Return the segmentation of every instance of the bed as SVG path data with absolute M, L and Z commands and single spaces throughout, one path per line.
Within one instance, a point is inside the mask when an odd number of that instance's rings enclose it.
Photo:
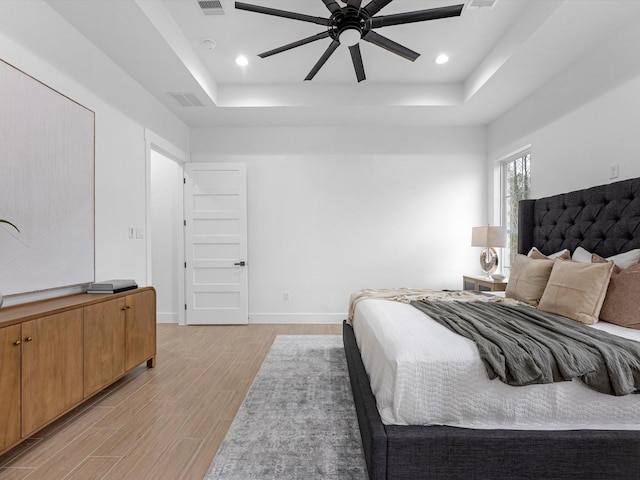
M 346 320 L 343 326 L 345 351 L 368 471 L 370 480 L 431 479 L 628 479 L 640 477 L 640 430 L 617 428 L 543 429 L 481 428 L 435 425 L 397 425 L 383 423 L 358 346 L 353 327 Z M 527 253 L 534 247 L 546 255 L 566 249 L 575 252 L 579 247 L 606 258 L 640 247 L 640 179 L 633 179 L 535 200 L 520 202 L 518 252 Z M 630 395 L 639 403 L 640 396 Z

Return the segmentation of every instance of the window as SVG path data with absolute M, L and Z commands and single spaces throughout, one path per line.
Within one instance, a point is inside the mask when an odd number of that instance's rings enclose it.
M 504 272 L 508 273 L 514 258 L 517 253 L 518 231 L 518 201 L 530 198 L 531 190 L 530 162 L 531 158 L 530 149 L 526 149 L 508 158 L 501 162 L 501 201 L 502 223 L 507 229 L 507 245 L 503 257 L 503 264 Z

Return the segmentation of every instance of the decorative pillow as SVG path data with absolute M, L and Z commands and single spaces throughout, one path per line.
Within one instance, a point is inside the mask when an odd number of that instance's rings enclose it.
M 564 316 L 589 325 L 597 322 L 614 266 L 614 262 L 598 263 L 584 263 L 557 259 L 554 263 L 547 285 L 538 305 L 540 310 Z
M 574 251 L 571 257 L 572 260 L 576 262 L 587 263 L 591 263 L 592 259 L 592 253 L 588 251 L 582 247 L 578 246 Z
M 592 253 L 592 263 L 605 263 L 609 262 L 611 257 L 608 259 L 606 259 L 594 253 L 593 255 Z M 619 266 L 614 263 L 614 266 L 612 272 L 612 276 L 620 273 L 623 270 Z
M 640 249 L 635 249 L 623 253 L 606 258 L 607 261 L 612 261 L 619 267 L 623 269 L 627 268 L 640 262 Z M 589 263 L 593 262 L 593 256 L 598 254 L 593 254 L 581 247 L 577 247 L 572 256 L 571 259 L 578 262 Z
M 506 297 L 515 299 L 532 305 L 537 306 L 544 291 L 552 269 L 554 261 L 547 259 L 534 259 L 518 253 L 514 259 L 505 293 Z
M 571 259 L 570 250 L 566 249 L 554 253 L 550 255 L 545 255 L 539 251 L 535 246 L 528 252 L 527 256 L 534 259 L 550 259 L 552 260 L 558 258 L 567 259 Z
M 602 308 L 599 317 L 602 320 L 629 328 L 640 329 L 640 285 L 640 265 L 637 264 L 625 269 L 614 268 Z M 606 262 L 606 260 L 594 254 L 594 263 L 599 263 Z
M 606 260 L 614 262 L 618 267 L 622 269 L 626 269 L 640 262 L 640 249 L 635 249 L 620 254 L 609 257 Z

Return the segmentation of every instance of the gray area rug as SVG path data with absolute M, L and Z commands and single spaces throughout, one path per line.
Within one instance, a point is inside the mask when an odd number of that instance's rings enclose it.
M 310 336 L 290 335 L 276 338 L 260 370 L 206 475 L 204 480 L 223 479 L 235 480 L 264 479 L 292 480 L 297 479 L 367 479 L 367 474 L 341 336 Z

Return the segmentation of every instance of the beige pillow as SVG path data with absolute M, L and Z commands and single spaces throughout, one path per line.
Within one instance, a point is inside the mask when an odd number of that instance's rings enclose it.
M 569 249 L 565 249 L 550 255 L 545 255 L 541 252 L 535 247 L 534 247 L 528 252 L 527 256 L 534 259 L 550 259 L 552 260 L 557 258 L 568 259 L 572 258 L 571 257 Z
M 509 279 L 505 293 L 506 297 L 515 299 L 532 305 L 536 307 L 544 291 L 552 269 L 554 261 L 546 259 L 534 259 L 521 254 L 517 254 L 512 265 Z
M 585 263 L 562 260 L 557 260 L 554 264 L 547 285 L 538 305 L 540 310 L 564 316 L 589 325 L 596 323 L 603 303 L 614 265 L 613 262 L 601 263 Z
M 616 266 L 612 275 L 599 317 L 602 320 L 629 328 L 640 329 L 640 265 L 636 264 L 623 270 Z M 593 263 L 599 263 L 608 261 L 594 254 L 593 257 Z

